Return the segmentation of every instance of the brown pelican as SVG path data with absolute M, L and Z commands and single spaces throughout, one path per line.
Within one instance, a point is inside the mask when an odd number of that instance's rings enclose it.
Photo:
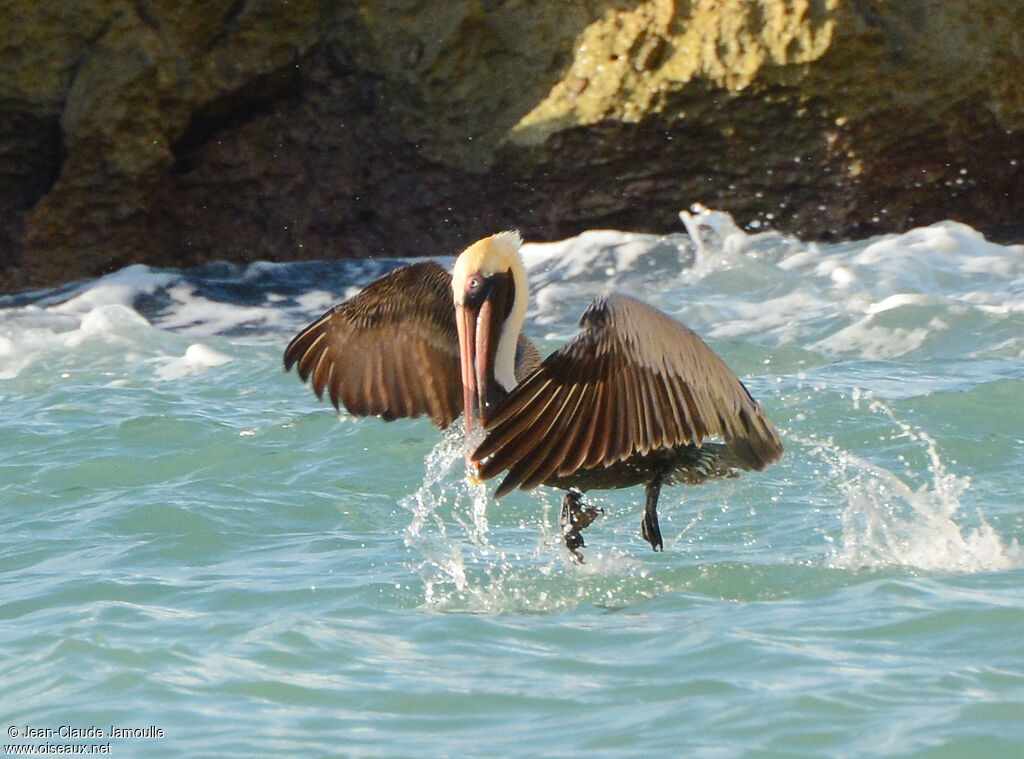
M 350 299 L 333 308 L 296 335 L 283 354 L 286 370 L 296 365 L 302 381 L 309 379 L 318 398 L 326 390 L 333 404 L 357 415 L 376 415 L 388 420 L 426 414 L 443 430 L 463 412 L 467 437 L 478 424 L 485 434 L 466 459 L 479 478 L 486 479 L 507 471 L 494 497 L 543 484 L 569 490 L 563 501 L 562 524 L 567 547 L 579 561 L 580 533 L 599 512 L 583 504 L 580 491 L 646 485 L 641 534 L 656 551 L 663 548 L 656 507 L 663 484 L 696 483 L 744 470 L 761 470 L 781 456 L 784 448 L 771 422 L 732 371 L 695 333 L 664 313 L 629 296 L 609 292 L 596 298 L 581 316 L 579 334 L 542 361 L 534 345 L 521 334 L 527 310 L 528 288 L 518 232 L 503 232 L 474 243 L 458 257 L 451 276 L 433 261 L 414 263 L 387 274 Z

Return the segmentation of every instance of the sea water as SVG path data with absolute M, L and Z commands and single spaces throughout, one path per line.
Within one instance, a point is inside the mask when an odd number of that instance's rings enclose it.
M 679 234 L 661 236 L 606 230 L 523 248 L 533 290 L 526 330 L 546 354 L 572 335 L 589 300 L 608 287 L 636 295 L 689 324 L 731 365 L 774 421 L 786 443 L 786 457 L 766 471 L 693 488 L 667 488 L 660 499 L 665 553 L 653 553 L 639 535 L 642 488 L 589 494 L 605 514 L 586 530 L 585 564 L 573 564 L 558 537 L 559 493 L 546 489 L 490 500 L 494 485 L 467 480 L 458 429 L 442 435 L 423 419 L 386 422 L 338 414 L 282 368 L 282 349 L 300 327 L 402 260 L 206 266 L 184 271 L 132 266 L 99 279 L 0 299 L 0 705 L 5 753 L 80 745 L 122 757 L 372 756 L 991 757 L 1024 757 L 1024 245 L 995 245 L 966 225 L 950 221 L 896 235 L 824 245 L 769 232 L 745 233 L 726 215 L 697 206 L 682 215 Z

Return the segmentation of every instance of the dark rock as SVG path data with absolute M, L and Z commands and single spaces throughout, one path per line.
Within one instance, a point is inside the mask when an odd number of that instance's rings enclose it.
M 755 221 L 814 238 L 854 237 L 955 218 L 1008 238 L 1021 230 L 1024 174 L 1024 9 L 1018 0 L 878 3 L 871 0 L 737 0 L 733 3 L 606 0 L 557 5 L 534 0 L 377 0 L 371 3 L 306 0 L 85 0 L 72 3 L 2 0 L 0 33 L 0 291 L 94 276 L 133 262 L 182 267 L 218 258 L 237 261 L 451 253 L 477 236 L 516 226 L 531 240 L 559 238 L 592 227 L 678 232 L 677 212 L 695 202 L 730 211 L 742 225 Z

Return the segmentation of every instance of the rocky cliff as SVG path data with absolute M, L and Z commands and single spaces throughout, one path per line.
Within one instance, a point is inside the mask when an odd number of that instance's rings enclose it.
M 498 228 L 518 227 L 528 239 L 550 239 L 601 226 L 657 231 L 679 230 L 677 211 L 696 201 L 732 212 L 737 219 L 821 238 L 860 236 L 954 217 L 996 234 L 1024 221 L 1024 6 L 1016 0 L 411 0 L 0 0 L 0 291 L 96 275 L 135 261 L 181 267 L 217 258 L 235 261 L 442 253 Z

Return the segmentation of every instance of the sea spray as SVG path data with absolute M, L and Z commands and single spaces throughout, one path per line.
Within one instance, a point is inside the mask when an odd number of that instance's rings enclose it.
M 571 561 L 554 519 L 562 499 L 561 491 L 542 488 L 518 497 L 518 508 L 509 504 L 515 495 L 497 504 L 490 497 L 488 485 L 466 475 L 464 461 L 466 443 L 460 421 L 444 432 L 442 439 L 425 457 L 423 482 L 417 490 L 399 502 L 412 516 L 403 538 L 409 553 L 407 564 L 422 580 L 425 606 L 436 610 L 473 613 L 548 612 L 572 608 L 584 602 L 619 608 L 664 592 L 665 588 L 654 580 L 644 563 L 627 550 L 610 545 L 588 549 L 583 566 Z M 502 518 L 492 527 L 486 514 L 488 508 L 501 509 Z M 605 534 L 605 538 L 612 541 L 622 538 Z
M 471 500 L 476 495 L 468 492 L 474 485 L 466 479 L 457 476 L 453 470 L 460 465 L 465 445 L 464 434 L 460 423 L 445 431 L 441 440 L 426 457 L 424 481 L 415 493 L 402 499 L 401 505 L 411 512 L 412 520 L 405 532 L 405 545 L 421 557 L 415 568 L 423 579 L 427 603 L 432 603 L 435 587 L 441 584 L 452 584 L 460 593 L 466 588 L 466 564 L 461 545 L 449 537 L 446 519 L 438 510 L 447 505 L 455 506 L 468 496 Z
M 829 538 L 834 544 L 827 561 L 830 568 L 849 569 L 900 567 L 925 571 L 974 573 L 1024 567 L 1024 551 L 1015 539 L 1005 542 L 985 519 L 979 507 L 977 511 L 978 526 L 967 528 L 962 523 L 963 496 L 970 486 L 970 478 L 949 472 L 939 453 L 936 440 L 925 431 L 899 418 L 889 405 L 856 388 L 852 395 L 855 410 L 864 403 L 869 411 L 886 417 L 894 427 L 893 438 L 903 438 L 916 445 L 924 456 L 926 481 L 915 488 L 888 468 L 842 448 L 832 439 L 806 439 L 790 436 L 792 440 L 808 447 L 810 454 L 825 463 L 827 477 L 841 492 L 844 506 L 839 516 L 841 528 L 839 539 Z
M 426 607 L 448 610 L 463 610 L 487 613 L 529 605 L 508 597 L 519 595 L 520 583 L 510 577 L 530 555 L 539 555 L 535 548 L 511 554 L 494 544 L 486 513 L 490 503 L 487 486 L 466 473 L 464 459 L 467 443 L 460 421 L 444 432 L 441 440 L 425 458 L 423 482 L 415 492 L 401 500 L 401 505 L 409 511 L 412 519 L 405 531 L 405 544 L 410 553 L 408 564 L 422 579 Z M 537 524 L 522 525 L 536 533 Z

